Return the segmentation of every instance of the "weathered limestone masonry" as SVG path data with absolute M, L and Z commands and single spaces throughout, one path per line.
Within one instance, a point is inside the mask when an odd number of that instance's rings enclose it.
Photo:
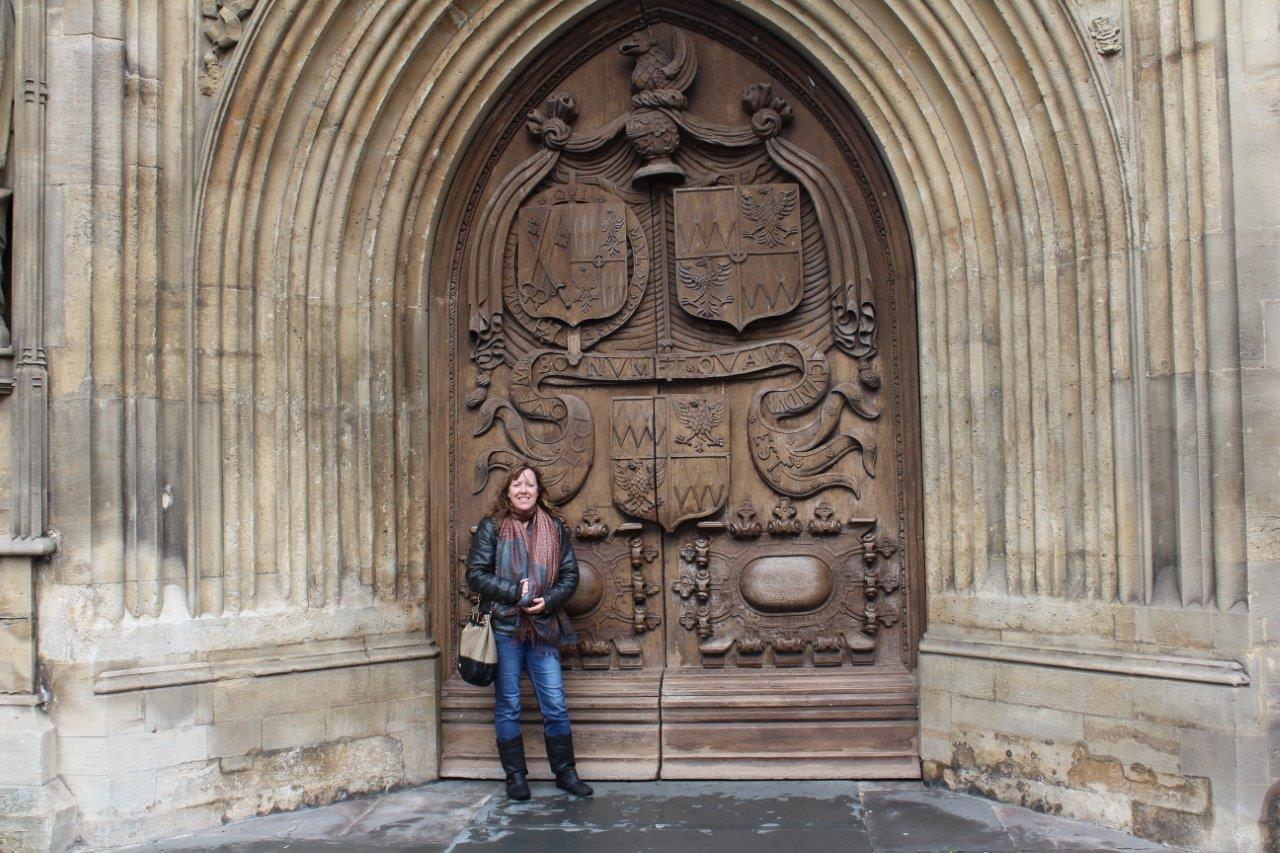
M 6 176 L 12 189 L 11 346 L 0 358 L 0 513 L 9 533 L 0 539 L 0 849 L 34 850 L 155 838 L 232 819 L 430 779 L 437 773 L 436 651 L 428 590 L 448 589 L 437 539 L 447 497 L 425 475 L 444 442 L 426 435 L 427 412 L 449 375 L 424 357 L 428 325 L 451 315 L 455 294 L 428 276 L 443 198 L 468 142 L 517 71 L 600 2 L 524 0 L 10 0 L 13 109 Z M 1280 828 L 1280 358 L 1280 4 L 1258 0 L 726 0 L 726 6 L 789 39 L 859 109 L 897 180 L 911 230 L 918 283 L 928 621 L 919 667 L 924 775 L 943 784 L 1207 850 L 1260 849 Z
M 1043 457 L 1034 422 L 1030 459 L 1009 447 L 980 459 L 953 502 L 939 500 L 940 526 L 954 531 L 931 570 L 928 636 L 921 648 L 923 752 L 926 775 L 949 785 L 1115 826 L 1175 844 L 1225 851 L 1280 844 L 1275 781 L 1280 778 L 1280 683 L 1277 491 L 1280 243 L 1277 162 L 1280 152 L 1280 6 L 1273 3 L 1129 3 L 1126 16 L 1098 23 L 1105 3 L 1080 8 L 1105 121 L 1119 156 L 1120 174 L 1100 170 L 1097 150 L 1069 143 L 1082 124 L 1066 115 L 1050 119 L 1062 143 L 1067 181 L 1095 179 L 1124 189 L 1123 225 L 1100 244 L 1077 230 L 1056 275 L 1072 289 L 1100 261 L 1128 281 L 1111 296 L 1112 366 L 1091 396 L 1073 377 L 1049 391 Z M 1007 416 L 991 422 L 965 421 L 979 436 L 1012 435 Z M 1035 355 L 1025 377 L 1013 376 L 1012 390 L 1041 381 Z M 958 517 L 986 504 L 986 523 L 972 528 Z M 1110 400 L 1110 423 L 1088 424 Z M 1006 380 L 986 392 L 1007 399 L 1012 385 Z M 957 484 L 954 464 L 939 471 Z
M 14 313 L 19 383 L 1 410 L 15 465 L 5 469 L 13 538 L 2 544 L 0 711 L 0 850 L 62 848 L 76 839 L 103 846 L 430 779 L 436 775 L 435 649 L 425 622 L 422 528 L 393 459 L 389 424 L 422 419 L 376 386 L 368 358 L 304 333 L 308 318 L 282 310 L 280 329 L 256 325 L 268 347 L 291 354 L 289 364 L 271 362 L 237 305 L 238 294 L 271 293 L 276 274 L 197 261 L 197 233 L 213 235 L 247 220 L 243 211 L 219 202 L 201 209 L 199 199 L 224 196 L 232 180 L 204 154 L 211 129 L 235 126 L 230 68 L 254 2 L 22 1 L 17 11 L 19 73 L 38 94 L 18 100 Z M 47 404 L 21 379 L 30 349 L 50 362 Z M 333 292 L 306 299 L 315 320 L 339 313 Z M 28 399 L 49 415 L 47 429 L 22 407 Z M 296 91 L 319 84 L 328 56 Z M 370 472 L 372 447 L 393 464 Z M 195 272 L 222 290 L 194 289 Z M 22 181 L 36 164 L 44 170 L 33 185 Z M 47 474 L 49 521 L 42 518 Z

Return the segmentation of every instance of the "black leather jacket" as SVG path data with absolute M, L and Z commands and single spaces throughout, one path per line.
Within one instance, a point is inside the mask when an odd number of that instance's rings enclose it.
M 496 573 L 495 559 L 498 525 L 494 519 L 486 517 L 479 524 L 472 538 L 467 560 L 466 580 L 470 589 L 480 595 L 480 612 L 488 612 L 493 602 L 509 605 L 515 605 L 520 598 L 518 581 L 499 577 Z M 575 592 L 579 581 L 579 568 L 567 531 L 557 518 L 556 524 L 560 539 L 560 560 L 556 581 L 543 596 L 546 602 L 546 610 L 531 617 L 539 622 L 556 618 L 556 614 Z M 494 612 L 491 622 L 494 632 L 512 634 L 516 627 L 516 617 L 503 618 Z

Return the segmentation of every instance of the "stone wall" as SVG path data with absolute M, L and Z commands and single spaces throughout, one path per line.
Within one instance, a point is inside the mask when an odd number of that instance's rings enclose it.
M 1280 254 L 1275 163 L 1280 140 L 1280 11 L 1272 3 L 1132 3 L 1118 25 L 1118 50 L 1103 61 L 1110 120 L 1124 155 L 1130 226 L 1136 380 L 1116 375 L 1112 388 L 1135 393 L 1133 444 L 1136 477 L 1130 506 L 1137 534 L 1116 550 L 1119 585 L 1089 583 L 1092 551 L 1066 550 L 1085 566 L 1085 583 L 1028 592 L 1004 581 L 933 584 L 921 668 L 925 774 L 945 784 L 1110 825 L 1163 841 L 1208 849 L 1257 849 L 1280 772 L 1280 696 L 1277 623 L 1277 389 L 1280 330 L 1274 321 Z M 1104 6 L 1080 4 L 1081 22 Z M 1006 566 L 1014 556 L 1008 548 L 995 556 Z
M 389 403 L 366 368 L 362 387 L 339 399 L 327 393 L 339 364 L 358 366 L 361 355 L 312 337 L 309 351 L 287 330 L 262 329 L 293 360 L 277 374 L 232 303 L 195 291 L 197 199 L 217 190 L 204 149 L 218 103 L 232 88 L 225 75 L 256 3 L 146 3 L 111 0 L 19 0 L 17 64 L 32 82 L 16 116 L 17 151 L 41 192 L 15 191 L 15 204 L 39 198 L 41 232 L 15 232 L 15 257 L 27 246 L 31 269 L 14 269 L 15 344 L 36 351 L 29 373 L 47 363 L 47 383 L 21 382 L 0 408 L 8 441 L 5 493 L 12 537 L 0 541 L 0 750 L 18 760 L 0 775 L 0 848 L 58 850 L 77 839 L 103 845 L 157 837 L 216 822 L 429 780 L 436 775 L 435 647 L 427 623 L 422 498 L 406 490 L 401 456 L 371 457 L 410 433 L 415 412 Z M 48 129 L 47 140 L 22 134 L 33 125 Z
M 79 836 L 88 844 L 104 846 L 169 835 L 268 812 L 293 809 L 428 780 L 436 777 L 435 683 L 432 660 L 421 658 L 421 639 L 408 637 L 380 645 L 348 640 L 253 650 L 251 657 L 212 655 L 201 665 L 135 668 L 91 674 L 89 666 L 75 665 L 52 669 L 49 714 L 58 731 L 61 776 L 80 810 Z
M 973 603 L 1006 613 L 996 630 L 932 623 L 921 660 L 922 708 L 922 754 L 925 777 L 957 789 L 1120 828 L 1148 837 L 1196 849 L 1254 849 L 1258 843 L 1258 824 L 1274 771 L 1274 703 L 1267 695 L 1273 681 L 1261 655 L 1252 655 L 1226 631 L 1219 633 L 1221 645 L 1186 650 L 1187 638 L 1214 636 L 1195 613 L 1139 611 L 1138 625 L 1131 610 L 1114 605 L 1091 608 L 1043 607 L 1031 617 L 995 602 Z M 1247 671 L 1236 659 L 1252 662 Z
M 21 757 L 0 773 L 0 847 L 149 838 L 234 817 L 432 777 L 436 760 L 432 614 L 449 591 L 443 503 L 428 485 L 439 447 L 421 428 L 434 391 L 450 378 L 421 355 L 428 325 L 454 298 L 427 275 L 443 198 L 474 129 L 524 62 L 599 3 L 270 0 L 230 3 L 19 0 L 15 19 L 22 90 L 15 105 L 14 395 L 0 400 L 2 512 L 12 534 L 0 541 L 0 753 Z M 917 257 L 929 624 L 920 663 L 924 771 L 939 782 L 1168 840 L 1223 849 L 1257 847 L 1280 763 L 1280 418 L 1280 23 L 1275 4 L 1236 0 L 1030 0 L 1020 3 L 744 0 L 725 4 L 791 40 L 860 111 L 898 181 Z

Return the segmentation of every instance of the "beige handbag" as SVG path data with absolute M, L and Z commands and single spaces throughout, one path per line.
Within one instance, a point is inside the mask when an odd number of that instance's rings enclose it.
M 496 673 L 497 649 L 489 613 L 480 613 L 477 605 L 472 611 L 461 633 L 458 660 L 456 667 L 459 674 L 467 683 L 479 686 L 487 686 L 492 684 Z

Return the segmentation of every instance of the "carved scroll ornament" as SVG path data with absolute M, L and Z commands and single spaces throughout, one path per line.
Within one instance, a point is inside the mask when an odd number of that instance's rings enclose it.
M 603 522 L 602 516 L 596 507 L 592 506 L 587 508 L 583 515 L 581 522 L 575 526 L 573 532 L 574 538 L 580 541 L 593 541 L 605 539 L 610 535 L 610 526 Z
M 681 559 L 693 569 L 692 574 L 682 574 L 673 584 L 673 590 L 682 601 L 680 623 L 685 629 L 695 631 L 700 639 L 707 640 L 712 636 L 711 609 L 710 541 L 704 537 L 699 537 L 684 546 L 680 553 Z
M 647 600 L 661 591 L 660 586 L 647 580 L 644 573 L 646 564 L 655 561 L 658 552 L 638 537 L 632 537 L 628 544 L 629 561 L 631 566 L 630 586 L 633 609 L 632 624 L 634 633 L 638 635 L 653 630 L 661 625 L 661 616 L 649 609 Z
M 749 499 L 744 501 L 735 511 L 735 518 L 727 524 L 729 535 L 736 539 L 752 539 L 760 537 L 763 532 L 763 527 L 757 516 L 757 511 Z
M 865 604 L 862 616 L 863 623 L 862 632 L 873 639 L 878 633 L 881 626 L 890 627 L 897 623 L 899 616 L 898 604 L 887 600 L 888 596 L 900 588 L 901 582 L 896 566 L 884 562 L 896 552 L 896 545 L 889 539 L 877 540 L 874 527 L 864 533 L 861 538 L 862 547 L 863 579 Z
M 836 518 L 834 509 L 824 501 L 820 501 L 813 509 L 813 518 L 809 520 L 806 526 L 808 531 L 815 536 L 830 536 L 837 535 L 843 531 L 844 525 L 840 519 Z

